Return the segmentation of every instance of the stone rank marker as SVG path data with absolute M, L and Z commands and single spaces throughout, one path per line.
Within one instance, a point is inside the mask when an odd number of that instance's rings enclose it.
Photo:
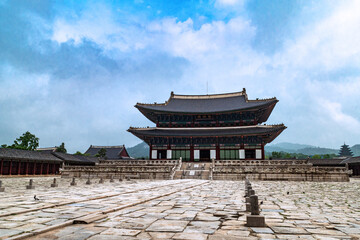
M 58 185 L 55 177 L 53 180 L 53 184 L 52 182 L 51 187 L 58 187 Z
M 73 178 L 71 184 L 70 182 L 70 186 L 76 186 L 78 184 L 75 182 L 75 178 Z
M 86 185 L 90 185 L 91 183 L 90 178 L 90 176 L 86 182 Z
M 110 180 L 111 183 L 114 182 L 113 175 L 111 175 Z
M 35 186 L 33 184 L 33 180 L 31 179 L 30 178 L 29 185 L 26 186 L 26 189 L 35 189 Z
M 104 182 L 103 178 L 101 178 L 100 177 L 99 184 L 103 184 Z
M 260 215 L 260 213 L 258 201 L 258 196 L 256 195 L 252 195 L 251 194 L 250 199 L 251 215 L 247 215 L 246 218 L 247 221 L 246 226 L 251 227 L 266 227 L 265 221 L 265 217 Z
M 4 192 L 5 191 L 5 187 L 2 187 L 2 181 L 0 179 L 0 192 Z

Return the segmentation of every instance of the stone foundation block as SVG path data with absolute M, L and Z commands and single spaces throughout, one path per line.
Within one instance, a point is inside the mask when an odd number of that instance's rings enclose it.
M 265 221 L 265 217 L 260 215 L 247 215 L 246 219 L 247 221 L 246 226 L 251 227 L 266 227 Z

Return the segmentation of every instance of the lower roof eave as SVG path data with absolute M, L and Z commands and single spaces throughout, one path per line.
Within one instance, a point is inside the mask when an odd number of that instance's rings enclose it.
M 127 130 L 144 141 L 146 138 L 159 137 L 219 137 L 242 136 L 253 136 L 266 135 L 270 134 L 267 143 L 272 141 L 287 127 L 282 124 L 280 125 L 258 125 L 252 126 L 230 127 L 225 127 L 203 128 L 160 128 L 156 127 L 152 128 L 130 128 Z

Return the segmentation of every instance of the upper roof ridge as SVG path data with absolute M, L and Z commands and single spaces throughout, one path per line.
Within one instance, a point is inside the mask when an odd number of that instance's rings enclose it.
M 99 146 L 91 145 L 90 148 L 122 148 L 126 145 L 109 146 Z
M 179 99 L 209 99 L 222 98 L 240 96 L 247 96 L 246 94 L 246 90 L 247 89 L 243 88 L 243 91 L 239 92 L 226 93 L 216 94 L 197 95 L 190 95 L 174 94 L 172 91 L 170 98 Z
M 248 100 L 245 87 L 243 90 L 239 92 L 226 93 L 216 94 L 196 95 L 189 95 L 175 94 L 172 90 L 169 99 L 163 103 L 156 103 L 158 102 L 152 103 L 143 103 L 137 102 L 136 106 L 137 105 L 154 106 L 164 106 L 168 104 L 171 99 L 211 99 L 224 98 L 240 96 L 245 96 L 246 101 Z

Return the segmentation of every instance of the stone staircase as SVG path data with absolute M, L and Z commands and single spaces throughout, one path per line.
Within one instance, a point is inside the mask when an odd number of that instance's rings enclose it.
M 210 176 L 210 169 L 211 163 L 209 162 L 183 162 L 181 166 L 181 169 L 176 171 L 174 177 L 174 179 L 200 179 L 209 180 Z

